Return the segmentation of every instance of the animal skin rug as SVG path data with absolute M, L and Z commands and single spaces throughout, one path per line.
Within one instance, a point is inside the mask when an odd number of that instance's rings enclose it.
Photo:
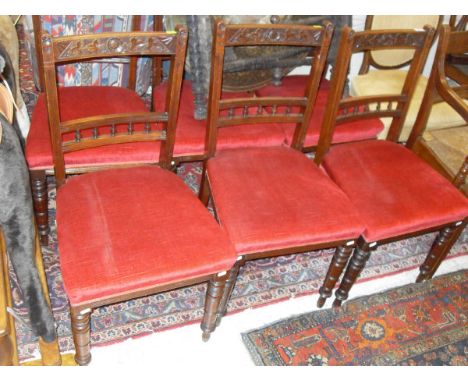
M 10 260 L 22 291 L 25 304 L 28 308 L 31 328 L 34 334 L 41 337 L 47 342 L 53 341 L 56 337 L 55 325 L 52 313 L 45 299 L 35 261 L 35 233 L 33 207 L 28 168 L 24 156 L 18 128 L 15 123 L 11 123 L 0 113 L 1 135 L 0 150 L 0 226 L 3 231 Z M 14 80 L 14 74 L 11 68 L 11 62 L 4 48 L 0 45 L 0 70 L 11 89 L 15 89 Z

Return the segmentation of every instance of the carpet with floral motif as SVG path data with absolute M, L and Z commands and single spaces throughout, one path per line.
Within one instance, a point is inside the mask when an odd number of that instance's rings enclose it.
M 271 325 L 244 333 L 242 337 L 256 365 L 426 365 L 468 365 L 468 269 L 457 272 L 441 276 L 424 283 L 407 285 L 380 293 L 351 300 L 342 307 L 315 311 L 279 321 Z

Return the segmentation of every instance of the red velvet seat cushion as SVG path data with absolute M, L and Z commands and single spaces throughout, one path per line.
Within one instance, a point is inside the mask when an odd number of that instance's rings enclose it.
M 363 227 L 357 213 L 344 193 L 311 161 L 302 154 L 288 147 L 274 147 L 225 150 L 208 161 L 207 171 L 213 199 L 219 222 L 225 228 L 239 255 L 329 242 L 337 240 L 356 238 L 362 233 Z
M 333 137 L 333 143 L 338 143 L 363 140 L 375 138 L 384 127 L 380 119 L 369 119 L 337 125 Z M 309 147 L 316 146 L 318 142 L 330 85 L 328 81 L 324 79 L 321 83 L 313 111 L 304 143 L 304 147 Z M 306 76 L 287 76 L 282 79 L 282 86 L 269 85 L 255 91 L 259 97 L 276 96 L 304 96 Z M 293 138 L 295 126 L 289 124 L 284 126 L 284 130 L 287 137 L 287 143 L 290 144 Z
M 61 117 L 63 121 L 97 115 L 128 112 L 143 112 L 148 111 L 143 101 L 135 92 L 128 89 L 116 87 L 106 87 L 84 86 L 82 87 L 64 87 L 59 89 L 59 100 Z M 65 162 L 68 167 L 76 167 L 96 164 L 149 163 L 158 163 L 160 142 L 139 142 L 100 147 L 73 152 L 65 155 Z M 39 97 L 32 116 L 30 130 L 26 142 L 26 157 L 30 169 L 49 169 L 53 167 L 53 161 L 45 96 L 42 92 Z
M 180 106 L 176 131 L 176 137 L 174 149 L 174 156 L 200 155 L 204 153 L 205 141 L 205 136 L 207 128 L 206 124 L 206 120 L 194 120 L 194 98 L 191 81 L 184 80 L 182 86 Z M 285 136 L 281 125 L 270 124 L 266 125 L 242 125 L 219 128 L 217 147 L 220 150 L 242 147 L 256 147 L 275 146 L 282 145 L 285 141 Z M 154 98 L 155 110 L 161 110 L 166 94 L 166 82 L 157 87 L 155 91 Z M 224 92 L 222 98 L 250 97 L 249 93 L 240 92 L 232 93 Z
M 453 185 L 412 152 L 404 147 L 388 141 L 366 141 L 333 146 L 323 161 L 324 167 L 334 181 L 349 197 L 359 212 L 366 226 L 364 237 L 369 242 L 376 241 L 422 230 L 463 219 L 468 215 L 468 200 Z
M 199 200 L 175 174 L 157 167 L 144 166 L 95 172 L 70 178 L 57 192 L 57 234 L 62 274 L 66 291 L 72 305 L 83 304 L 129 292 L 141 291 L 149 287 L 216 273 L 230 269 L 236 258 L 235 252 L 226 235 Z

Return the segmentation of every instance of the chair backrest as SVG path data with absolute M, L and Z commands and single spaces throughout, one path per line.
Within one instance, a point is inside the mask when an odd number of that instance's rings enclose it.
M 292 145 L 295 148 L 300 149 L 302 145 L 315 101 L 320 81 L 326 61 L 333 30 L 331 23 L 327 23 L 323 26 L 312 26 L 285 24 L 226 24 L 218 19 L 215 24 L 212 52 L 210 85 L 208 109 L 206 143 L 205 147 L 209 157 L 215 154 L 218 128 L 236 125 L 284 123 L 296 123 L 297 125 Z M 310 74 L 304 86 L 304 97 L 262 97 L 221 99 L 221 95 L 224 59 L 225 47 L 234 46 L 260 46 L 258 45 L 297 46 L 312 50 L 312 64 Z
M 58 185 L 64 184 L 65 178 L 64 153 L 112 144 L 161 140 L 161 146 L 159 162 L 162 167 L 168 167 L 172 159 L 176 123 L 187 43 L 187 34 L 184 28 L 178 27 L 175 33 L 151 32 L 132 32 L 106 33 L 52 38 L 49 34 L 42 34 L 42 52 L 44 63 L 44 71 L 45 91 L 54 161 L 55 177 Z M 138 56 L 161 57 L 168 58 L 171 64 L 164 112 L 123 113 L 97 116 L 72 120 L 61 121 L 59 111 L 59 97 L 56 72 L 57 66 L 75 62 L 114 57 L 140 57 Z M 155 122 L 164 125 L 162 130 L 153 128 Z M 144 128 L 135 129 L 135 124 L 143 125 Z
M 403 125 L 416 84 L 417 79 L 423 68 L 435 32 L 435 28 L 427 26 L 422 30 L 375 30 L 356 32 L 346 26 L 342 32 L 336 64 L 332 75 L 330 87 L 324 118 L 322 123 L 319 142 L 315 158 L 316 163 L 320 163 L 323 157 L 328 151 L 331 144 L 335 127 L 338 124 L 364 119 L 391 117 L 392 121 L 386 140 L 397 141 Z M 352 55 L 357 53 L 385 49 L 409 49 L 413 51 L 413 57 L 400 94 L 386 94 L 370 96 L 343 97 L 343 92 Z
M 369 15 L 366 17 L 365 30 L 409 29 L 421 29 L 426 25 L 439 26 L 443 20 L 443 16 L 437 15 Z M 360 69 L 359 74 L 366 74 L 371 66 L 379 69 L 396 69 L 408 65 L 413 57 L 413 52 L 407 49 L 399 50 L 392 49 L 390 50 L 368 51 L 364 53 L 363 61 Z
M 451 30 L 450 26 L 446 25 L 442 25 L 439 29 L 439 42 L 431 73 L 419 112 L 413 129 L 407 143 L 407 147 L 413 148 L 417 140 L 422 136 L 427 124 L 433 104 L 441 99 L 446 102 L 468 123 L 468 105 L 464 102 L 468 97 L 468 75 L 460 71 L 457 77 L 459 80 L 459 85 L 450 86 L 447 77 L 454 78 L 448 72 L 452 73 L 452 66 L 450 59 L 454 56 L 460 56 L 468 54 L 468 31 L 461 31 Z

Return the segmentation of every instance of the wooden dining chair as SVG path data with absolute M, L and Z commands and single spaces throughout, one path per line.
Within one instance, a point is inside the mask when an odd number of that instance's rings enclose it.
M 407 147 L 409 147 L 454 184 L 457 188 L 461 188 L 468 196 L 468 188 L 465 183 L 468 155 L 468 74 L 458 67 L 461 60 L 468 52 L 468 31 L 462 30 L 458 31 L 447 26 L 441 26 L 438 48 L 425 94 L 413 129 L 407 143 Z M 433 106 L 441 102 L 445 102 L 453 108 L 464 120 L 464 125 L 446 129 L 439 129 L 426 132 L 428 122 Z M 468 63 L 465 57 L 465 65 L 460 68 L 466 67 Z M 449 85 L 450 80 L 456 82 Z
M 53 154 L 49 127 L 51 117 L 46 106 L 44 76 L 44 65 L 41 48 L 43 28 L 41 16 L 36 15 L 32 17 L 33 22 L 38 66 L 40 93 L 32 113 L 30 130 L 26 140 L 25 151 L 31 177 L 35 214 L 42 245 L 47 245 L 49 229 L 47 178 L 54 175 Z M 90 117 L 103 113 L 128 112 L 145 112 L 147 108 L 144 102 L 136 92 L 137 64 L 136 58 L 132 58 L 122 63 L 129 66 L 127 83 L 123 82 L 122 87 L 100 84 L 89 86 L 68 86 L 59 88 L 59 107 L 49 112 L 56 114 L 60 113 L 62 120 Z M 156 142 L 136 142 L 124 145 L 101 148 L 92 148 L 65 155 L 65 170 L 67 174 L 83 173 L 102 168 L 119 167 L 141 164 L 154 164 L 158 162 L 158 153 L 159 147 Z M 132 31 L 140 31 L 140 16 L 134 15 L 132 19 Z M 156 84 L 158 80 L 160 61 L 155 60 L 154 71 Z M 156 16 L 154 25 L 156 30 L 161 28 L 160 17 Z M 115 61 L 101 60 L 101 64 L 115 63 Z
M 186 48 L 187 34 L 184 28 L 178 28 L 176 33 L 148 32 L 110 33 L 53 38 L 45 33 L 42 38 L 44 65 L 45 93 L 50 120 L 55 176 L 57 184 L 56 213 L 58 247 L 62 277 L 71 308 L 72 331 L 76 350 L 76 363 L 84 365 L 90 362 L 90 313 L 94 308 L 189 285 L 209 281 L 202 327 L 204 333 L 213 331 L 218 306 L 228 272 L 235 260 L 236 255 L 226 235 L 203 205 L 182 180 L 169 170 L 173 151 L 175 127 Z M 61 93 L 57 87 L 56 66 L 77 60 L 132 56 L 169 57 L 171 65 L 166 106 L 164 112 L 134 111 L 104 108 L 105 115 L 67 119 L 55 112 L 59 107 Z M 162 148 L 158 150 L 160 167 L 145 165 L 100 170 L 66 178 L 66 156 L 91 148 L 104 148 L 112 144 L 124 154 L 126 144 L 135 142 L 150 143 L 154 146 L 153 141 L 158 141 Z
M 427 26 L 424 30 L 377 30 L 356 32 L 346 27 L 341 38 L 337 66 L 331 81 L 332 90 L 329 97 L 315 162 L 321 164 L 332 179 L 346 194 L 357 209 L 365 227 L 347 267 L 339 288 L 336 292 L 335 306 L 339 306 L 347 298 L 351 288 L 372 252 L 382 244 L 430 232 L 440 231 L 420 271 L 417 281 L 427 280 L 432 277 L 438 265 L 448 252 L 458 232 L 456 228 L 462 225 L 468 213 L 468 201 L 453 185 L 407 148 L 397 143 L 415 86 L 415 82 L 425 61 L 435 29 Z M 347 98 L 341 98 L 352 54 L 381 49 L 411 49 L 414 53 L 401 93 Z M 390 117 L 392 121 L 386 140 L 372 140 L 331 146 L 335 126 L 350 120 L 355 121 L 377 117 Z M 323 284 L 330 283 L 329 273 Z
M 333 28 L 328 22 L 325 26 L 283 25 L 257 25 L 253 24 L 227 25 L 217 20 L 214 34 L 208 118 L 207 151 L 210 158 L 204 162 L 200 198 L 206 205 L 211 197 L 219 224 L 225 229 L 236 250 L 238 258 L 229 277 L 218 313 L 218 324 L 224 314 L 240 268 L 246 261 L 325 248 L 337 247 L 334 264 L 338 270 L 345 265 L 356 239 L 362 232 L 363 226 L 355 210 L 347 198 L 319 168 L 300 151 L 306 128 L 308 124 L 326 60 Z M 311 48 L 313 64 L 301 96 L 267 97 L 220 99 L 222 80 L 224 50 L 226 46 L 243 46 L 262 45 L 299 46 Z M 250 147 L 216 151 L 218 133 L 228 126 L 245 125 L 259 125 L 273 122 L 278 124 L 293 123 L 297 125 L 292 146 Z M 328 295 L 328 288 L 323 288 L 320 295 Z

